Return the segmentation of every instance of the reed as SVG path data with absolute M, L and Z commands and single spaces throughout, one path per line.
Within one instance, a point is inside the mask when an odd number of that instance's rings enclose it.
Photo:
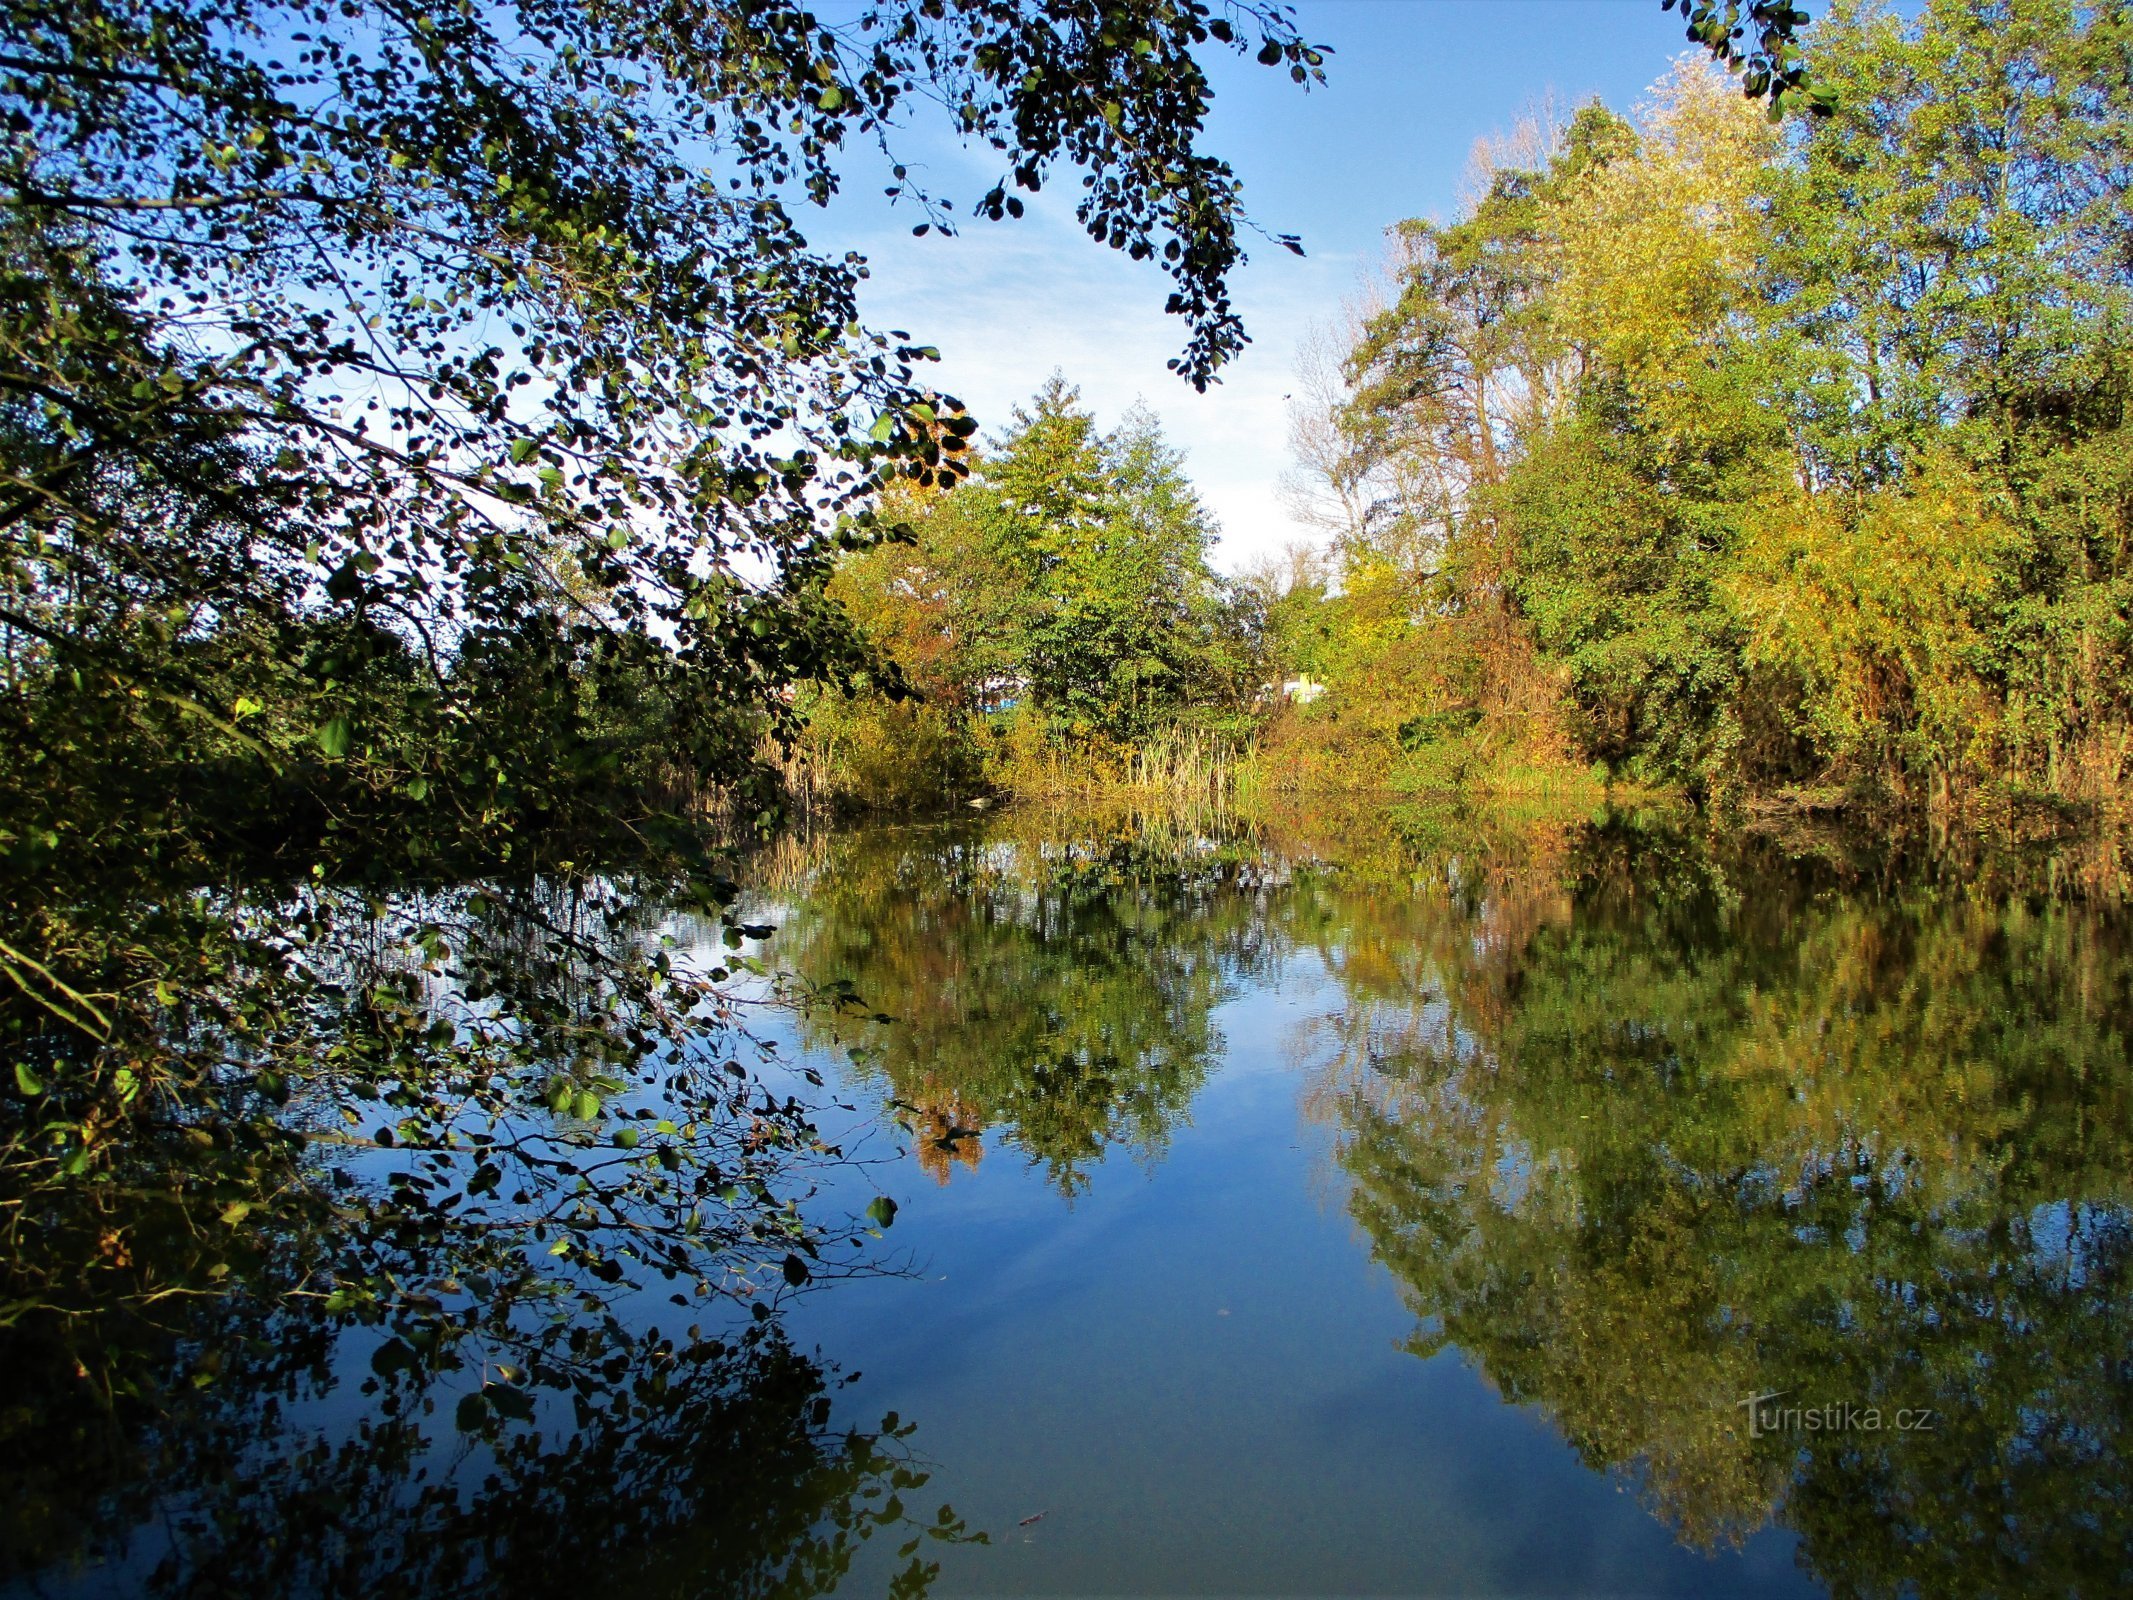
M 1249 765 L 1249 754 L 1228 741 L 1186 737 L 1160 740 L 1142 746 L 1117 746 L 1096 742 L 1064 748 L 1049 745 L 1037 751 L 1018 750 L 996 768 L 993 776 L 1000 789 L 1018 797 L 1160 797 L 1174 801 L 1228 803 L 1236 800 Z

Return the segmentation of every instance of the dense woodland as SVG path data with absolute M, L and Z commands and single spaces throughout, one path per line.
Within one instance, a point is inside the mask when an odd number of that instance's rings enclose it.
M 809 746 L 816 785 L 859 803 L 1107 782 L 1504 791 L 1614 780 L 1724 797 L 1953 809 L 1991 799 L 2108 800 L 2133 776 L 2133 443 L 2126 404 L 2133 367 L 2133 17 L 2058 0 L 1936 0 L 1911 20 L 1878 7 L 1846 6 L 1815 26 L 1808 61 L 1835 112 L 1774 123 L 1703 57 L 1683 60 L 1634 111 L 1533 112 L 1479 149 L 1472 198 L 1451 221 L 1400 223 L 1384 278 L 1337 322 L 1313 364 L 1294 434 L 1297 505 L 1325 537 L 1229 582 L 1209 566 L 1214 527 L 1145 417 L 1106 437 L 1056 378 L 984 453 L 969 484 L 894 504 L 910 540 L 847 560 L 829 590 L 905 675 L 886 695 L 817 700 Z

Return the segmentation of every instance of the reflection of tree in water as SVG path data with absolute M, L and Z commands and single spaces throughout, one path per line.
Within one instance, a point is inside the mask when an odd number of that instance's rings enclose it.
M 999 1126 L 1069 1194 L 1087 1185 L 1088 1169 L 1116 1145 L 1151 1154 L 1161 1149 L 1224 1045 L 1209 1016 L 1241 968 L 1265 964 L 1271 949 L 1252 894 L 1256 856 L 1146 821 L 1104 830 L 1085 823 L 1062 842 L 993 829 L 906 830 L 833 836 L 814 853 L 782 863 L 773 885 L 790 903 L 771 959 L 818 985 L 844 985 L 858 1003 L 837 1016 L 810 1018 L 811 1045 L 847 1047 L 865 1071 L 879 1074 L 911 1120 L 927 1170 L 945 1181 L 953 1163 L 975 1165 L 982 1131 Z
M 1400 983 L 1352 982 L 1352 1015 L 1316 1099 L 1341 1119 L 1352 1209 L 1419 1315 L 1418 1354 L 1456 1344 L 1511 1399 L 1544 1404 L 1587 1462 L 1632 1473 L 1654 1507 L 1695 1544 L 1739 1538 L 1775 1513 L 1804 1537 L 1803 1558 L 1838 1593 L 2121 1592 L 2133 1571 L 2133 1490 L 2121 1459 L 2133 1436 L 2133 1367 L 2119 1337 L 2133 1311 L 2133 1082 L 2127 1076 L 2133 957 L 2118 914 L 2016 894 L 1927 895 L 1896 881 L 1859 885 L 1743 847 L 1714 856 L 1679 839 L 1602 828 L 1524 894 L 1392 904 L 1364 893 L 1321 898 L 1318 936 L 1332 952 L 1393 942 L 1415 953 Z M 1776 1389 L 1789 1405 L 1878 1407 L 1882 1430 L 1750 1436 L 1740 1399 Z M 1897 1432 L 1897 1409 L 1931 1410 L 1933 1431 Z
M 74 1353 L 34 1333 L 11 1332 L 0 1347 L 0 1582 L 110 1559 L 113 1586 L 162 1596 L 453 1595 L 811 1596 L 830 1589 L 864 1539 L 887 1537 L 911 1545 L 896 1593 L 923 1593 L 934 1572 L 920 1545 L 969 1537 L 954 1517 L 913 1519 L 899 1497 L 924 1485 L 901 1443 L 908 1425 L 884 1433 L 831 1432 L 831 1378 L 762 1321 L 720 1337 L 671 1340 L 644 1329 L 527 1419 L 490 1415 L 464 1435 L 457 1428 L 484 1375 L 460 1373 L 456 1382 L 384 1353 L 352 1366 L 319 1325 L 245 1295 L 200 1309 L 175 1340 L 164 1329 L 110 1319 L 102 1333 L 145 1342 L 111 1354 L 131 1393 L 99 1397 L 60 1368 Z M 362 1388 L 362 1424 L 334 1423 L 334 1393 Z
M 916 1158 L 921 1168 L 940 1185 L 946 1186 L 957 1166 L 975 1172 L 983 1156 L 983 1141 L 973 1130 L 982 1127 L 983 1112 L 968 1104 L 954 1090 L 914 1091 L 915 1097 L 909 1101 Z
M 594 1593 L 813 1594 L 842 1568 L 857 1540 L 908 1521 L 895 1492 L 924 1481 L 904 1461 L 900 1432 L 831 1434 L 826 1374 L 779 1341 L 769 1305 L 796 1283 L 855 1269 L 854 1234 L 800 1213 L 813 1136 L 804 1105 L 774 1101 L 746 1066 L 756 1047 L 714 975 L 668 972 L 658 881 L 612 879 L 303 894 L 305 987 L 295 999 L 271 966 L 205 972 L 169 1011 L 173 1055 L 209 1062 L 184 1093 L 134 1091 L 125 1136 L 71 1134 L 97 1158 L 81 1182 L 17 1144 L 0 1193 L 0 1474 L 0 1581 L 47 1585 L 84 1566 L 87 1585 L 185 1595 Z M 257 920 L 273 929 L 293 921 L 277 900 Z M 916 1551 L 905 1584 L 928 1581 Z M 934 1537 L 963 1536 L 951 1515 Z

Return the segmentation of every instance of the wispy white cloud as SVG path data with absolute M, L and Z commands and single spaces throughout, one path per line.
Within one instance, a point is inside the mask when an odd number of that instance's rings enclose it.
M 1313 255 L 1301 260 L 1264 240 L 1231 285 L 1255 343 L 1207 396 L 1197 396 L 1164 366 L 1185 342 L 1183 325 L 1161 313 L 1169 282 L 1154 263 L 1134 263 L 1090 240 L 1073 218 L 1074 176 L 1062 164 L 1022 221 L 971 225 L 955 240 L 910 237 L 917 215 L 881 204 L 882 165 L 854 150 L 848 192 L 810 229 L 819 244 L 865 251 L 876 272 L 862 303 L 873 326 L 904 328 L 944 355 L 936 380 L 997 430 L 1056 366 L 1108 423 L 1143 398 L 1186 454 L 1197 485 L 1224 524 L 1223 564 L 1233 567 L 1308 531 L 1285 516 L 1277 489 L 1287 458 L 1284 396 L 1295 388 L 1298 348 L 1312 323 L 1333 322 L 1381 251 L 1381 228 L 1401 217 L 1450 214 L 1473 139 L 1510 123 L 1524 103 L 1552 83 L 1570 105 L 1595 92 L 1626 106 L 1679 46 L 1678 24 L 1650 0 L 1556 0 L 1551 5 L 1509 6 L 1498 0 L 1440 0 L 1428 5 L 1304 0 L 1303 31 L 1332 51 L 1329 86 L 1300 94 L 1283 74 L 1209 51 L 1215 94 L 1206 147 L 1232 161 L 1252 212 L 1278 231 L 1299 231 Z M 965 205 L 1004 176 L 997 153 L 966 146 L 917 115 L 892 140 L 895 156 L 934 191 Z
M 933 382 L 965 403 L 990 433 L 998 432 L 1054 369 L 1061 370 L 1107 427 L 1138 400 L 1154 410 L 1224 532 L 1218 562 L 1232 569 L 1307 532 L 1286 516 L 1276 490 L 1287 463 L 1285 398 L 1292 388 L 1297 348 L 1310 324 L 1327 316 L 1356 277 L 1352 258 L 1298 258 L 1270 243 L 1261 244 L 1231 285 L 1254 342 L 1206 394 L 1197 394 L 1166 366 L 1187 338 L 1184 322 L 1162 312 L 1170 281 L 1154 263 L 1137 263 L 1088 239 L 1066 206 L 1044 198 L 1019 222 L 969 224 L 955 239 L 912 238 L 906 228 L 839 241 L 866 253 L 873 267 L 861 304 L 870 326 L 904 329 L 942 352 Z

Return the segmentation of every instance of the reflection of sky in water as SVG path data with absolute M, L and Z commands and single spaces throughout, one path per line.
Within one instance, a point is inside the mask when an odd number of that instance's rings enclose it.
M 865 830 L 787 849 L 746 915 L 779 931 L 740 952 L 815 984 L 850 980 L 864 1007 L 838 1024 L 776 1006 L 766 976 L 733 979 L 749 1028 L 778 1046 L 771 1087 L 817 1101 L 810 1062 L 837 1098 L 821 1129 L 847 1156 L 808 1203 L 849 1219 L 884 1191 L 901 1206 L 882 1259 L 909 1272 L 825 1284 L 789 1302 L 794 1337 L 853 1379 L 833 1392 L 836 1438 L 898 1412 L 931 1480 L 904 1496 L 922 1524 L 945 1502 L 995 1543 L 922 1550 L 943 1565 L 936 1593 L 1809 1594 L 1809 1565 L 1867 1595 L 2082 1592 L 2133 1572 L 2123 1454 L 2133 1085 L 2123 1075 L 2133 979 L 2121 929 L 2080 909 L 2041 917 L 1973 897 L 1833 891 L 1781 863 L 1691 854 L 1662 895 L 1635 831 L 1597 827 L 1560 857 L 1498 873 L 1479 854 L 1402 878 L 1343 877 L 1206 837 L 995 838 L 984 830 Z M 1737 1401 L 1765 1390 L 1796 1406 L 1931 1403 L 1945 1426 L 1917 1437 L 1741 1437 Z M 370 1412 L 361 1386 L 382 1333 L 356 1331 L 333 1358 L 340 1386 L 283 1402 L 297 1427 L 346 1437 Z M 716 926 L 647 916 L 694 968 L 734 964 Z M 902 1534 L 862 1546 L 844 1594 L 882 1593 Z M 127 1592 L 164 1545 L 145 1529 L 122 1565 L 67 1593 Z M 617 1308 L 632 1329 L 686 1320 L 655 1279 Z M 491 1460 L 477 1448 L 429 1464 L 461 1481 Z M 374 1181 L 407 1157 L 375 1151 L 348 1164 Z M 749 1266 L 777 1294 L 782 1241 Z
M 942 1552 L 941 1593 L 1814 1593 L 1821 1573 L 1867 1593 L 2005 1593 L 2009 1573 L 2091 1580 L 2128 1549 L 2114 1449 L 2125 1407 L 2110 1340 L 2129 1256 L 2117 1158 L 2127 1121 L 2115 1006 L 2125 954 L 2103 920 L 2037 920 L 1975 900 L 1846 892 L 1775 855 L 1646 857 L 1634 827 L 1565 835 L 1587 876 L 1461 857 L 1376 880 L 1235 854 L 1227 880 L 1201 839 L 1188 872 L 1136 834 L 1088 847 L 847 837 L 786 881 L 791 922 L 766 955 L 820 980 L 845 975 L 905 1026 L 871 1034 L 857 1069 L 809 1029 L 877 1153 L 903 1140 L 888 1122 L 891 1096 L 922 1102 L 921 1143 L 947 1123 L 982 1126 L 982 1147 L 874 1168 L 823 1199 L 854 1212 L 881 1186 L 903 1207 L 890 1242 L 918 1266 L 910 1280 L 849 1283 L 798 1307 L 798 1333 L 862 1375 L 842 1414 L 915 1418 L 936 1494 L 999 1543 Z M 1809 1406 L 1934 1403 L 1947 1425 L 1929 1438 L 1745 1436 L 1740 1398 L 1767 1389 Z
M 1347 1212 L 1329 1127 L 1301 1113 L 1296 1040 L 1343 999 L 1313 955 L 1290 958 L 1278 982 L 1248 983 L 1213 1019 L 1228 1048 L 1160 1160 L 1147 1167 L 1116 1149 L 1071 1203 L 995 1131 L 983 1160 L 940 1186 L 909 1165 L 873 1175 L 902 1205 L 889 1241 L 916 1256 L 914 1280 L 846 1283 L 801 1305 L 794 1333 L 864 1374 L 845 1403 L 854 1422 L 890 1409 L 921 1423 L 914 1444 L 937 1468 L 928 1490 L 995 1538 L 993 1548 L 945 1550 L 938 1593 L 1474 1593 L 1807 1594 L 1815 1587 L 1793 1567 L 1793 1537 L 1773 1529 L 1716 1558 L 1685 1550 L 1615 1477 L 1585 1468 L 1538 1410 L 1505 1405 L 1455 1350 L 1421 1361 L 1403 1349 L 1416 1324 Z M 1530 1157 L 1508 1158 L 1498 1175 L 1507 1204 L 1524 1194 Z M 846 1592 L 879 1593 L 887 1568 L 857 1572 Z

